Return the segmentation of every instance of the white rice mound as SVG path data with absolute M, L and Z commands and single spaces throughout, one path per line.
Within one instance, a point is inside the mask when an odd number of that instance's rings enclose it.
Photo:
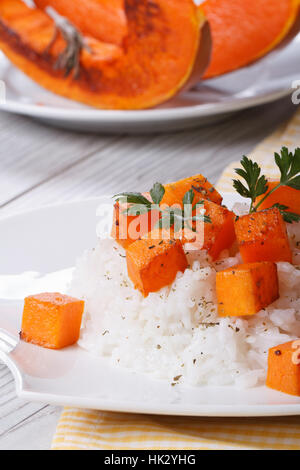
M 287 263 L 278 263 L 280 286 L 280 299 L 266 309 L 251 317 L 229 318 L 219 318 L 217 312 L 215 285 L 216 272 L 241 262 L 240 257 L 228 257 L 228 253 L 223 253 L 222 260 L 215 263 L 211 262 L 204 251 L 187 253 L 189 266 L 184 274 L 179 273 L 173 284 L 145 298 L 134 288 L 127 274 L 125 254 L 122 248 L 112 240 L 98 240 L 98 245 L 94 250 L 86 252 L 78 262 L 70 290 L 71 294 L 85 300 L 85 312 L 79 345 L 94 354 L 107 357 L 114 364 L 166 380 L 173 384 L 184 383 L 190 385 L 235 385 L 241 388 L 253 387 L 264 382 L 266 374 L 268 349 L 275 346 L 300 337 L 300 268 Z M 300 224 L 293 224 L 288 230 L 294 253 L 294 261 L 300 263 L 299 249 L 300 241 Z

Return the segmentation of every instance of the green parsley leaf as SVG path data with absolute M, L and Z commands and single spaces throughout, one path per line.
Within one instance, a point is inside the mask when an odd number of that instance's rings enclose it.
M 165 193 L 165 189 L 163 185 L 159 183 L 155 183 L 150 191 L 150 194 L 152 199 L 154 203 L 155 204 L 159 205 L 161 202 L 163 198 Z
M 283 185 L 291 187 L 300 191 L 300 148 L 297 148 L 294 153 L 290 152 L 287 147 L 282 147 L 280 154 L 275 153 L 275 161 L 280 170 L 281 176 L 280 182 L 282 186 Z
M 199 209 L 197 208 L 201 206 L 202 208 L 204 204 L 204 200 L 200 200 L 202 201 L 198 201 L 192 208 L 193 211 Z
M 141 204 L 133 204 L 123 212 L 129 216 L 137 216 L 148 213 L 149 212 L 149 208 L 145 205 Z
M 188 191 L 187 191 L 184 196 L 182 200 L 184 206 L 185 205 L 192 205 L 192 204 L 194 200 L 195 194 L 193 189 L 192 189 Z
M 265 176 L 261 174 L 261 169 L 256 162 L 254 162 L 245 156 L 241 161 L 242 168 L 238 168 L 234 171 L 244 180 L 246 184 L 244 184 L 239 180 L 233 180 L 233 185 L 237 192 L 243 197 L 251 199 L 251 210 L 256 198 L 261 195 L 266 193 L 268 188 L 267 184 L 267 180 Z
M 288 186 L 300 191 L 300 150 L 298 147 L 294 153 L 289 151 L 287 147 L 282 147 L 280 154 L 275 153 L 275 161 L 280 171 L 281 176 L 279 184 L 265 195 L 256 205 L 253 209 L 255 212 L 263 202 L 272 194 L 279 188 L 283 186 Z M 283 213 L 284 218 L 287 222 L 291 223 L 298 220 L 298 214 L 292 213 L 286 210 L 282 209 L 281 210 Z M 277 207 L 284 207 L 279 205 L 278 203 Z
M 285 221 L 285 222 L 289 223 L 298 222 L 300 221 L 300 214 L 298 214 L 291 212 L 288 211 L 288 207 L 277 203 L 278 204 L 275 204 L 271 207 L 277 207 L 279 210 Z
M 144 197 L 141 193 L 126 192 L 124 193 L 118 194 L 114 196 L 113 197 L 113 198 L 122 203 L 122 202 L 126 202 L 132 204 L 140 204 L 145 205 L 148 207 L 152 206 L 151 205 L 151 201 L 150 201 Z
M 163 216 L 155 226 L 161 229 L 168 229 L 174 225 L 175 221 L 174 214 L 172 213 L 168 213 L 168 214 Z

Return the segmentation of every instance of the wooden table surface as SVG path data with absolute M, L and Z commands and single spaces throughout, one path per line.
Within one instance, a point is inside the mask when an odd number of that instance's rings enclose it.
M 290 99 L 284 99 L 273 104 L 245 111 L 234 116 L 219 124 L 186 132 L 172 134 L 139 136 L 135 137 L 123 135 L 109 136 L 88 135 L 50 128 L 28 119 L 7 114 L 0 113 L 0 218 L 19 212 L 49 204 L 119 192 L 123 190 L 141 190 L 148 189 L 154 181 L 169 181 L 200 172 L 206 175 L 212 182 L 216 182 L 226 164 L 246 154 L 281 123 L 289 119 L 296 110 Z M 0 364 L 0 449 L 50 449 L 51 441 L 61 409 L 44 404 L 32 404 L 24 402 L 16 397 L 13 377 L 7 368 Z

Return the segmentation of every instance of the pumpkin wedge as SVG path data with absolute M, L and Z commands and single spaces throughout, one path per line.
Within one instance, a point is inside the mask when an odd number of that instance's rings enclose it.
M 124 6 L 124 0 L 87 0 L 81 1 L 59 0 L 34 0 L 35 4 L 38 8 L 45 9 L 50 6 L 63 16 L 67 17 L 85 35 L 91 36 L 100 41 L 121 46 L 124 39 L 128 33 L 127 22 Z
M 15 65 L 42 86 L 62 96 L 104 109 L 142 109 L 152 107 L 166 101 L 180 91 L 193 77 L 193 81 L 198 81 L 209 62 L 210 52 L 210 32 L 204 16 L 191 0 L 123 0 L 123 7 L 126 23 L 127 32 L 122 40 L 121 46 L 117 44 L 119 40 L 110 35 L 106 41 L 101 41 L 95 35 L 95 27 L 99 23 L 90 14 L 89 6 L 98 3 L 104 5 L 108 4 L 108 0 L 98 2 L 74 0 L 70 2 L 40 2 L 46 4 L 60 6 L 60 12 L 69 17 L 69 9 L 75 26 L 84 30 L 84 38 L 88 48 L 82 50 L 80 58 L 80 72 L 77 77 L 72 73 L 67 77 L 64 70 L 57 69 L 56 64 L 61 54 L 65 49 L 66 43 L 60 34 L 49 50 L 55 31 L 54 21 L 41 9 L 31 9 L 20 0 L 0 0 L 0 48 Z M 81 8 L 76 21 L 75 7 Z M 83 24 L 83 16 L 90 19 L 90 28 L 88 21 Z M 104 28 L 100 27 L 101 37 L 105 37 Z M 102 17 L 102 22 L 106 22 L 106 17 Z M 64 3 L 66 11 L 62 8 Z
M 299 12 L 299 0 L 206 0 L 201 6 L 211 26 L 213 42 L 212 60 L 205 74 L 205 78 L 209 78 L 229 72 L 244 66 L 263 56 L 270 51 L 284 39 L 295 23 Z

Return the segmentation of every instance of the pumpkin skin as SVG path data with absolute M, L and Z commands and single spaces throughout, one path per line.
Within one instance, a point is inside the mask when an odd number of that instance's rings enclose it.
M 98 37 L 93 36 L 96 22 L 92 21 L 93 25 L 89 31 L 88 23 L 81 25 L 85 5 L 88 13 L 90 4 L 100 4 L 104 7 L 108 0 L 89 0 L 85 2 L 75 0 L 71 2 L 59 1 L 40 1 L 41 9 L 31 9 L 20 0 L 0 0 L 0 48 L 13 63 L 37 83 L 53 92 L 88 105 L 105 109 L 143 109 L 155 106 L 168 100 L 180 91 L 188 83 L 190 87 L 199 80 L 209 62 L 211 49 L 210 32 L 204 16 L 191 0 L 126 0 L 122 1 L 126 22 L 126 28 L 121 29 L 121 37 L 108 36 L 110 41 L 100 41 L 99 37 L 105 37 L 105 30 L 100 28 Z M 69 18 L 68 11 L 81 5 L 81 16 L 72 18 L 74 25 L 84 29 L 86 42 L 90 50 L 83 49 L 80 60 L 80 75 L 76 80 L 72 74 L 66 78 L 63 71 L 55 69 L 55 65 L 66 44 L 62 37 L 58 38 L 50 50 L 44 53 L 53 37 L 55 26 L 53 20 L 46 15 L 42 8 L 53 5 L 59 7 L 58 12 Z
M 210 23 L 213 41 L 213 49 L 211 62 L 205 74 L 205 78 L 211 78 L 243 67 L 263 56 L 273 49 L 286 37 L 293 27 L 299 15 L 299 0 L 205 0 L 201 7 Z

